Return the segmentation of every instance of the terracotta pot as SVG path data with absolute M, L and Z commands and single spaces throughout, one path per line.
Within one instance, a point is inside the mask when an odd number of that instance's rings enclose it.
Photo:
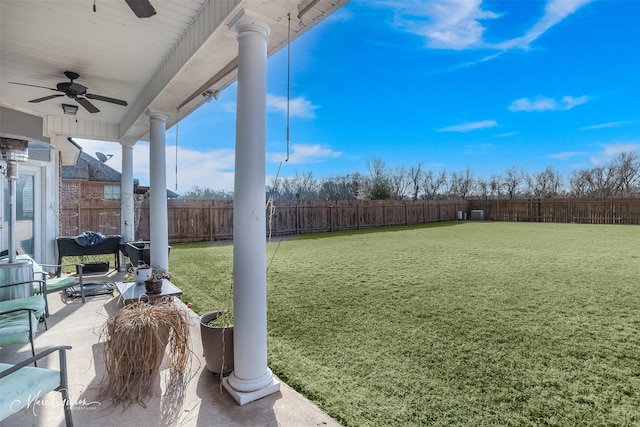
M 225 327 L 212 327 L 207 324 L 225 313 L 221 311 L 215 311 L 206 313 L 200 317 L 200 326 L 203 351 L 207 368 L 209 371 L 219 375 L 228 375 L 233 371 L 234 365 L 233 340 L 233 326 Z

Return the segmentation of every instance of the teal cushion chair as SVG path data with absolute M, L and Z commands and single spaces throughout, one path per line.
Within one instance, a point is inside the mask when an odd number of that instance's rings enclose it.
M 43 289 L 45 304 L 45 316 L 49 318 L 48 294 L 63 290 L 75 286 L 79 286 L 81 298 L 83 303 L 85 302 L 83 275 L 83 269 L 84 265 L 80 263 L 76 264 L 55 265 L 51 264 L 38 264 L 34 262 L 34 277 L 44 282 Z M 74 265 L 76 269 L 77 275 L 71 275 L 55 277 L 50 277 L 50 273 L 45 270 L 50 267 L 54 271 L 70 265 Z
M 0 363 L 0 412 L 0 422 L 28 406 L 39 404 L 34 399 L 42 400 L 46 394 L 58 390 L 62 396 L 62 404 L 65 416 L 66 427 L 72 427 L 73 423 L 69 400 L 66 361 L 66 351 L 72 348 L 68 346 L 56 346 L 41 352 L 15 365 Z M 56 351 L 59 352 L 59 369 L 48 369 L 28 366 Z
M 45 325 L 48 329 L 44 315 L 46 308 L 46 302 L 41 291 L 45 282 L 36 280 L 33 283 L 38 285 L 41 293 L 36 295 L 3 301 L 0 301 L 0 347 L 9 345 L 29 342 L 31 346 L 32 355 L 35 355 L 35 348 L 33 340 L 37 329 L 38 320 L 43 318 Z M 23 286 L 33 282 L 21 282 L 19 283 L 1 285 L 0 288 L 8 288 L 14 286 Z

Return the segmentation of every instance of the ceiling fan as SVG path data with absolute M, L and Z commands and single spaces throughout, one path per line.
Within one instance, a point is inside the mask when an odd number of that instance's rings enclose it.
M 149 0 L 124 0 L 130 8 L 138 18 L 148 18 L 154 16 L 156 12 L 155 8 L 151 4 Z M 94 0 L 93 8 L 93 12 L 97 12 L 96 0 Z
M 152 16 L 156 14 L 156 10 L 154 8 L 151 4 L 149 0 L 125 0 L 126 2 L 138 18 L 147 18 Z
M 87 93 L 88 88 L 74 81 L 79 78 L 79 74 L 71 71 L 65 71 L 64 74 L 71 81 L 58 83 L 55 89 L 47 87 L 23 83 L 13 82 L 8 82 L 13 84 L 36 87 L 63 93 L 46 96 L 28 101 L 31 103 L 37 103 L 58 97 L 66 96 L 75 100 L 87 110 L 91 113 L 96 113 L 100 111 L 97 107 L 90 102 L 89 99 L 111 103 L 124 106 L 128 105 L 126 101 L 95 94 Z

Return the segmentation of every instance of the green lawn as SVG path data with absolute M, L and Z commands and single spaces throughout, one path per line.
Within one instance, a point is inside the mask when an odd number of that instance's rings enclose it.
M 313 401 L 345 426 L 404 426 L 408 425 L 459 426 L 636 426 L 640 424 L 640 226 L 476 222 L 444 226 L 313 236 L 282 242 L 268 272 L 269 300 L 269 365 L 279 377 Z M 172 245 L 170 261 L 175 283 L 185 291 L 183 297 L 198 313 L 229 306 L 231 295 L 232 246 Z M 278 243 L 268 245 L 269 261 Z

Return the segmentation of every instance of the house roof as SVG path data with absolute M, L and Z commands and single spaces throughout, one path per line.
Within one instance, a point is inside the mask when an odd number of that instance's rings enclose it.
M 103 182 L 115 182 L 120 183 L 121 177 L 121 173 L 81 150 L 78 160 L 74 166 L 62 166 L 61 171 L 61 178 L 71 180 L 83 180 Z
M 75 165 L 71 166 L 62 166 L 61 177 L 64 180 L 84 180 L 98 182 L 111 182 L 120 184 L 121 180 L 121 173 L 83 151 L 81 151 L 78 159 Z M 139 194 L 143 194 L 150 189 L 147 185 L 146 187 L 135 185 L 134 179 L 134 193 Z M 179 194 L 167 189 L 167 198 L 178 198 Z

